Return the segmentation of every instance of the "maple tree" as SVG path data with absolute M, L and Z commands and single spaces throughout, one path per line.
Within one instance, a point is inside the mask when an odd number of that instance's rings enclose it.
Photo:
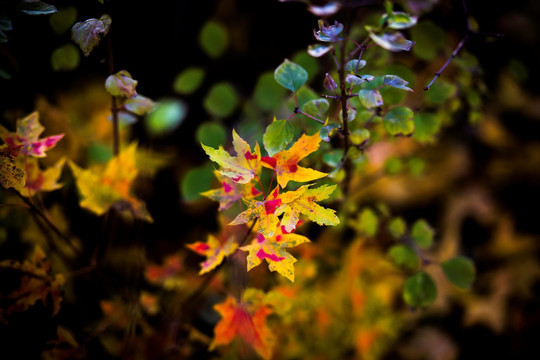
M 482 346 L 474 331 L 490 332 L 490 340 L 504 338 L 520 358 L 515 339 L 529 334 L 538 277 L 537 245 L 524 224 L 529 219 L 500 192 L 518 174 L 527 179 L 537 168 L 537 145 L 529 139 L 522 142 L 505 121 L 505 113 L 536 114 L 524 79 L 534 76 L 519 59 L 499 50 L 498 34 L 478 31 L 493 25 L 474 2 L 396 0 L 375 2 L 297 0 L 258 4 L 251 20 L 252 5 L 236 2 L 209 12 L 211 3 L 183 2 L 181 16 L 171 10 L 154 17 L 157 6 L 145 6 L 143 21 L 137 7 L 109 0 L 88 4 L 16 0 L 0 7 L 0 78 L 3 96 L 0 154 L 0 276 L 0 336 L 8 349 L 18 352 L 21 358 L 66 359 L 246 358 L 279 359 L 360 359 L 466 357 Z M 176 38 L 152 32 L 170 21 L 179 27 L 168 29 Z M 493 71 L 495 59 L 509 62 L 499 74 Z M 489 60 L 480 53 L 488 47 L 498 48 Z M 26 23 L 38 14 L 49 23 Z M 174 43 L 183 51 L 165 52 Z

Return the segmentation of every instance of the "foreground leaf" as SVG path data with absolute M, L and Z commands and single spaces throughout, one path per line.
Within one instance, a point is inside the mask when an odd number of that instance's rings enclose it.
M 398 32 L 385 33 L 380 36 L 376 34 L 370 29 L 370 38 L 377 44 L 387 50 L 395 52 L 405 51 L 409 51 L 414 46 L 415 42 L 408 40 L 404 37 L 402 33 Z
M 292 141 L 294 134 L 294 129 L 292 125 L 286 119 L 282 120 L 277 120 L 274 118 L 273 122 L 269 125 L 267 127 L 263 137 L 263 143 L 266 150 L 270 156 L 272 156 L 277 153 L 281 151 Z
M 274 73 L 274 77 L 276 81 L 282 86 L 294 92 L 295 92 L 303 85 L 304 85 L 308 78 L 308 73 L 300 66 L 292 62 L 287 59 L 285 59 L 282 64 L 280 64 Z
M 235 337 L 239 337 L 252 347 L 262 359 L 271 359 L 273 352 L 273 348 L 276 340 L 273 334 L 266 324 L 266 317 L 272 313 L 271 308 L 265 305 L 261 306 L 249 313 L 244 303 L 238 304 L 234 298 L 229 296 L 225 301 L 214 306 L 214 309 L 221 315 L 221 319 L 214 328 L 214 339 L 210 346 L 210 351 L 219 346 L 229 344 Z
M 215 174 L 220 181 L 222 187 L 217 189 L 213 189 L 200 194 L 220 203 L 219 210 L 220 211 L 226 210 L 236 202 L 240 201 L 243 199 L 252 199 L 262 194 L 262 192 L 250 184 L 245 184 L 237 183 L 227 177 L 223 176 L 216 171 Z
M 95 46 L 97 46 L 101 40 L 106 36 L 109 30 L 112 20 L 110 16 L 106 14 L 103 14 L 100 19 L 91 18 L 82 22 L 78 22 L 74 24 L 71 30 L 72 34 L 71 38 L 81 49 L 84 55 L 88 56 Z
M 259 174 L 261 168 L 260 161 L 261 157 L 259 145 L 256 144 L 253 153 L 248 143 L 244 140 L 233 130 L 233 146 L 237 156 L 232 156 L 220 146 L 218 149 L 211 148 L 203 144 L 201 144 L 204 150 L 211 160 L 219 164 L 222 168 L 218 170 L 219 173 L 232 179 L 233 181 L 244 184 L 249 183 L 253 178 Z
M 261 233 L 258 233 L 256 237 L 251 244 L 240 248 L 241 250 L 249 252 L 247 259 L 247 272 L 259 265 L 264 259 L 269 265 L 269 271 L 276 271 L 281 275 L 294 282 L 294 264 L 297 260 L 285 249 L 294 247 L 300 244 L 310 242 L 307 237 L 289 232 L 286 230 L 285 226 L 281 225 L 276 228 L 272 236 L 266 237 Z
M 414 114 L 412 110 L 407 107 L 403 106 L 399 107 L 393 108 L 385 114 L 384 119 L 384 125 L 389 134 L 393 136 L 406 136 L 411 135 L 414 131 Z
M 279 184 L 282 188 L 286 187 L 289 181 L 306 182 L 321 178 L 328 174 L 309 168 L 305 168 L 298 165 L 299 161 L 318 149 L 321 139 L 318 132 L 310 136 L 303 134 L 298 141 L 293 144 L 288 150 L 283 150 L 270 157 L 263 157 L 261 162 L 263 166 L 272 169 L 276 172 L 277 180 Z
M 185 245 L 190 249 L 201 255 L 205 256 L 208 259 L 200 264 L 201 268 L 199 275 L 206 273 L 214 269 L 222 263 L 226 256 L 232 255 L 238 246 L 235 237 L 229 237 L 223 244 L 214 236 L 209 234 L 206 242 L 201 242 L 199 241 Z
M 229 225 L 238 225 L 247 223 L 258 218 L 258 231 L 264 235 L 269 237 L 273 236 L 274 232 L 279 221 L 277 217 L 276 210 L 282 203 L 279 193 L 279 189 L 277 186 L 265 200 L 259 201 L 246 199 L 243 201 L 247 204 L 248 209 L 239 214 Z

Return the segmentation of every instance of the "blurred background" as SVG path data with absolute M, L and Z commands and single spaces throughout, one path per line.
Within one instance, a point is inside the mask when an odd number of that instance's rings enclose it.
M 408 310 L 394 295 L 387 305 L 384 294 L 399 294 L 400 280 L 376 275 L 378 269 L 385 273 L 381 252 L 372 254 L 373 243 L 356 241 L 364 235 L 341 229 L 335 233 L 309 229 L 318 250 L 298 250 L 297 286 L 265 281 L 269 271 L 256 270 L 249 278 L 250 284 L 287 288 L 298 300 L 311 295 L 319 301 L 303 319 L 286 313 L 287 328 L 296 341 L 285 342 L 274 358 L 442 359 L 497 358 L 540 359 L 536 340 L 540 331 L 540 264 L 536 207 L 540 202 L 540 120 L 539 65 L 540 1 L 468 1 L 471 26 L 480 32 L 504 34 L 500 37 L 472 36 L 429 92 L 422 90 L 467 32 L 461 0 L 403 0 L 393 6 L 419 16 L 418 26 L 403 32 L 417 44 L 410 53 L 366 52 L 366 73 L 395 73 L 408 80 L 415 93 L 404 95 L 387 94 L 389 104 L 403 103 L 434 118 L 434 128 L 402 141 L 384 141 L 368 150 L 370 165 L 361 171 L 351 188 L 357 213 L 368 207 L 384 218 L 380 203 L 410 223 L 424 217 L 435 229 L 435 247 L 430 255 L 438 260 L 459 252 L 475 261 L 477 280 L 470 290 L 456 290 L 435 272 L 439 293 L 436 303 L 427 310 Z M 34 309 L 1 326 L 0 341 L 31 355 L 37 355 L 21 344 L 44 344 L 62 323 L 90 358 L 116 358 L 124 333 L 115 328 L 118 317 L 107 316 L 132 309 L 114 296 L 130 299 L 130 290 L 157 292 L 155 284 L 147 284 L 137 276 L 150 264 L 162 264 L 170 254 L 181 254 L 176 292 L 158 292 L 162 302 L 161 314 L 175 314 L 174 302 L 198 284 L 197 270 L 201 257 L 185 251 L 185 244 L 199 240 L 220 229 L 216 204 L 198 194 L 216 186 L 212 165 L 200 147 L 200 141 L 213 147 L 230 142 L 233 127 L 248 141 L 262 143 L 262 133 L 275 116 L 283 119 L 292 113 L 293 99 L 273 80 L 273 71 L 286 57 L 303 66 L 311 76 L 300 97 L 302 102 L 320 95 L 325 73 L 334 71 L 330 59 L 309 57 L 306 53 L 318 21 L 303 2 L 255 1 L 244 0 L 153 2 L 109 1 L 107 11 L 99 1 L 49 1 L 60 11 L 51 15 L 30 16 L 11 7 L 15 2 L 3 2 L 4 12 L 11 19 L 12 29 L 4 31 L 6 40 L 0 44 L 0 121 L 7 129 L 14 129 L 16 120 L 37 109 L 47 134 L 67 134 L 43 162 L 50 166 L 63 155 L 83 167 L 107 162 L 112 156 L 112 134 L 110 128 L 110 97 L 103 87 L 110 70 L 105 42 L 85 57 L 71 39 L 72 24 L 109 13 L 113 20 L 110 32 L 115 71 L 126 70 L 138 81 L 137 92 L 159 103 L 147 117 L 122 117 L 122 147 L 134 140 L 149 153 L 149 163 L 161 162 L 153 174 L 137 181 L 136 190 L 156 222 L 150 225 L 120 223 L 111 232 L 106 221 L 80 208 L 72 175 L 65 169 L 63 188 L 47 195 L 45 202 L 56 222 L 76 239 L 86 255 L 77 259 L 83 269 L 91 260 L 95 248 L 103 262 L 99 271 L 79 275 L 67 285 L 62 311 L 53 319 L 42 309 Z M 35 243 L 42 244 L 40 232 L 21 208 L 4 207 L 0 209 L 0 259 L 23 259 Z M 211 358 L 205 350 L 217 316 L 210 308 L 220 299 L 220 286 L 213 284 L 193 322 L 201 339 L 180 352 L 180 358 Z M 154 313 L 146 324 L 135 326 L 145 350 L 139 358 L 167 358 L 165 353 L 152 357 L 149 350 L 161 346 L 171 324 Z M 361 7 L 350 10 L 354 33 L 362 39 L 364 25 L 376 23 L 384 8 L 382 1 L 349 1 Z M 338 300 L 325 297 L 317 282 L 348 298 L 362 297 L 362 307 L 324 321 L 328 308 L 341 308 Z M 297 132 L 314 130 L 314 125 L 296 118 Z M 317 318 L 321 331 L 297 330 Z M 52 257 L 53 265 L 60 272 L 74 271 Z M 342 283 L 353 284 L 363 278 L 356 295 Z M 145 326 L 155 328 L 154 337 L 143 337 Z M 13 199 L 3 190 L 0 199 L 7 204 Z M 330 171 L 331 164 L 319 158 L 319 165 Z M 349 269 L 365 274 L 350 279 Z M 382 168 L 385 178 L 372 178 Z M 370 241 L 386 241 L 375 234 Z

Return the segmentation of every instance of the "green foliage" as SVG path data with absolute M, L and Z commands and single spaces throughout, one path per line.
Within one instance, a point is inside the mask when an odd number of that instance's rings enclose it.
M 405 268 L 413 270 L 418 268 L 420 261 L 416 253 L 408 246 L 401 244 L 397 244 L 399 245 L 394 245 L 389 249 L 388 253 L 393 262 L 397 265 Z M 415 290 L 407 289 L 408 292 Z M 409 296 L 414 297 L 414 294 Z
M 378 218 L 374 211 L 370 208 L 364 208 L 360 214 L 358 220 L 357 226 L 360 232 L 364 234 L 369 237 L 373 237 L 377 234 L 379 223 Z
M 229 44 L 229 37 L 228 32 L 224 25 L 214 20 L 210 20 L 205 23 L 200 32 L 199 37 L 199 43 L 202 48 L 210 57 L 214 58 L 218 58 L 224 53 L 227 48 Z
M 267 127 L 263 137 L 263 143 L 266 150 L 269 156 L 272 156 L 286 148 L 286 147 L 293 139 L 294 133 L 294 129 L 292 125 L 286 120 L 275 120 L 270 124 Z
M 364 89 L 359 91 L 359 95 L 358 95 L 361 103 L 365 108 L 370 109 L 376 107 L 382 106 L 383 104 L 383 100 L 381 95 L 379 91 L 377 90 L 370 90 Z
M 203 81 L 205 76 L 205 71 L 202 67 L 189 67 L 180 72 L 176 77 L 173 83 L 173 87 L 174 91 L 180 94 L 190 94 L 194 92 L 199 88 Z
M 417 141 L 421 143 L 430 143 L 434 142 L 436 136 L 439 131 L 440 127 L 440 122 L 439 118 L 436 114 L 428 113 L 418 113 L 414 115 L 414 131 L 413 138 Z
M 308 78 L 307 72 L 300 66 L 286 59 L 276 69 L 274 73 L 274 77 L 277 83 L 293 92 L 297 92 L 306 82 Z
M 199 125 L 196 132 L 196 138 L 199 143 L 203 143 L 209 146 L 213 147 L 217 147 L 225 142 L 227 137 L 226 131 L 223 125 L 219 123 L 213 122 L 206 122 Z
M 218 117 L 227 117 L 234 111 L 239 102 L 237 94 L 235 90 L 231 84 L 224 82 L 220 83 L 214 84 L 208 92 L 203 101 L 203 105 L 206 111 L 212 115 Z
M 180 189 L 183 201 L 190 202 L 197 200 L 201 198 L 201 193 L 210 189 L 214 178 L 213 169 L 210 163 L 199 167 L 193 168 L 183 175 L 180 185 Z
M 46 3 L 39 0 L 21 0 L 17 5 L 17 9 L 29 15 L 44 15 L 56 13 L 58 11 L 56 7 L 52 5 Z
M 416 26 L 411 29 L 411 37 L 416 43 L 412 50 L 413 54 L 422 60 L 431 61 L 435 59 L 445 47 L 445 39 L 446 37 L 444 32 L 441 28 L 430 21 L 421 21 Z
M 434 231 L 428 223 L 423 219 L 419 219 L 412 226 L 410 235 L 412 239 L 420 248 L 425 249 L 432 247 L 433 241 Z
M 476 271 L 474 265 L 471 260 L 462 256 L 458 256 L 441 263 L 441 266 L 448 280 L 457 287 L 465 289 L 470 287 L 473 282 L 475 278 Z
M 283 101 L 286 91 L 283 87 L 279 86 L 275 81 L 273 72 L 263 72 L 259 77 L 255 86 L 253 96 L 255 101 L 260 108 L 264 110 L 270 110 L 275 109 L 279 107 Z
M 423 271 L 421 271 L 411 276 L 405 280 L 403 291 L 403 298 L 408 305 L 418 308 L 424 308 L 429 306 L 436 300 L 437 294 L 437 288 L 433 279 L 430 275 Z
M 66 44 L 54 50 L 51 56 L 51 62 L 52 68 L 56 71 L 62 70 L 67 71 L 75 69 L 79 66 L 80 56 L 78 49 L 74 45 L 70 44 Z
M 58 34 L 62 34 L 69 30 L 75 22 L 77 18 L 77 8 L 73 6 L 67 6 L 69 7 L 62 8 L 57 12 L 51 15 L 49 19 L 50 25 L 54 32 Z
M 384 119 L 384 125 L 389 134 L 393 136 L 404 136 L 411 135 L 415 131 L 414 120 L 413 122 L 414 114 L 410 108 L 402 106 L 393 108 L 385 114 Z
M 165 135 L 170 133 L 176 129 L 181 124 L 185 117 L 187 112 L 187 105 L 181 101 L 177 100 L 162 100 L 157 105 L 148 115 L 145 122 L 146 128 L 149 133 L 153 135 Z
M 406 232 L 407 226 L 403 218 L 399 217 L 396 217 L 391 220 L 388 225 L 388 230 L 392 236 L 396 239 L 398 239 L 402 237 Z

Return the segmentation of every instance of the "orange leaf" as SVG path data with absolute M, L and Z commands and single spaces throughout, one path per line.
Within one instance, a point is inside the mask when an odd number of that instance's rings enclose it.
M 272 309 L 265 305 L 260 306 L 252 313 L 247 311 L 245 304 L 237 302 L 233 297 L 229 296 L 224 302 L 214 306 L 215 310 L 223 317 L 216 326 L 214 330 L 215 337 L 210 346 L 211 351 L 217 346 L 229 344 L 235 337 L 239 336 L 248 344 L 264 359 L 271 359 L 275 342 L 275 337 L 266 324 L 266 319 L 268 315 L 272 313 Z
M 299 161 L 318 149 L 321 140 L 318 132 L 311 136 L 303 134 L 298 141 L 293 144 L 288 150 L 283 150 L 275 154 L 271 157 L 264 157 L 260 160 L 262 165 L 275 171 L 279 185 L 284 189 L 289 181 L 306 182 L 321 178 L 328 175 L 310 168 L 305 168 L 298 165 Z

